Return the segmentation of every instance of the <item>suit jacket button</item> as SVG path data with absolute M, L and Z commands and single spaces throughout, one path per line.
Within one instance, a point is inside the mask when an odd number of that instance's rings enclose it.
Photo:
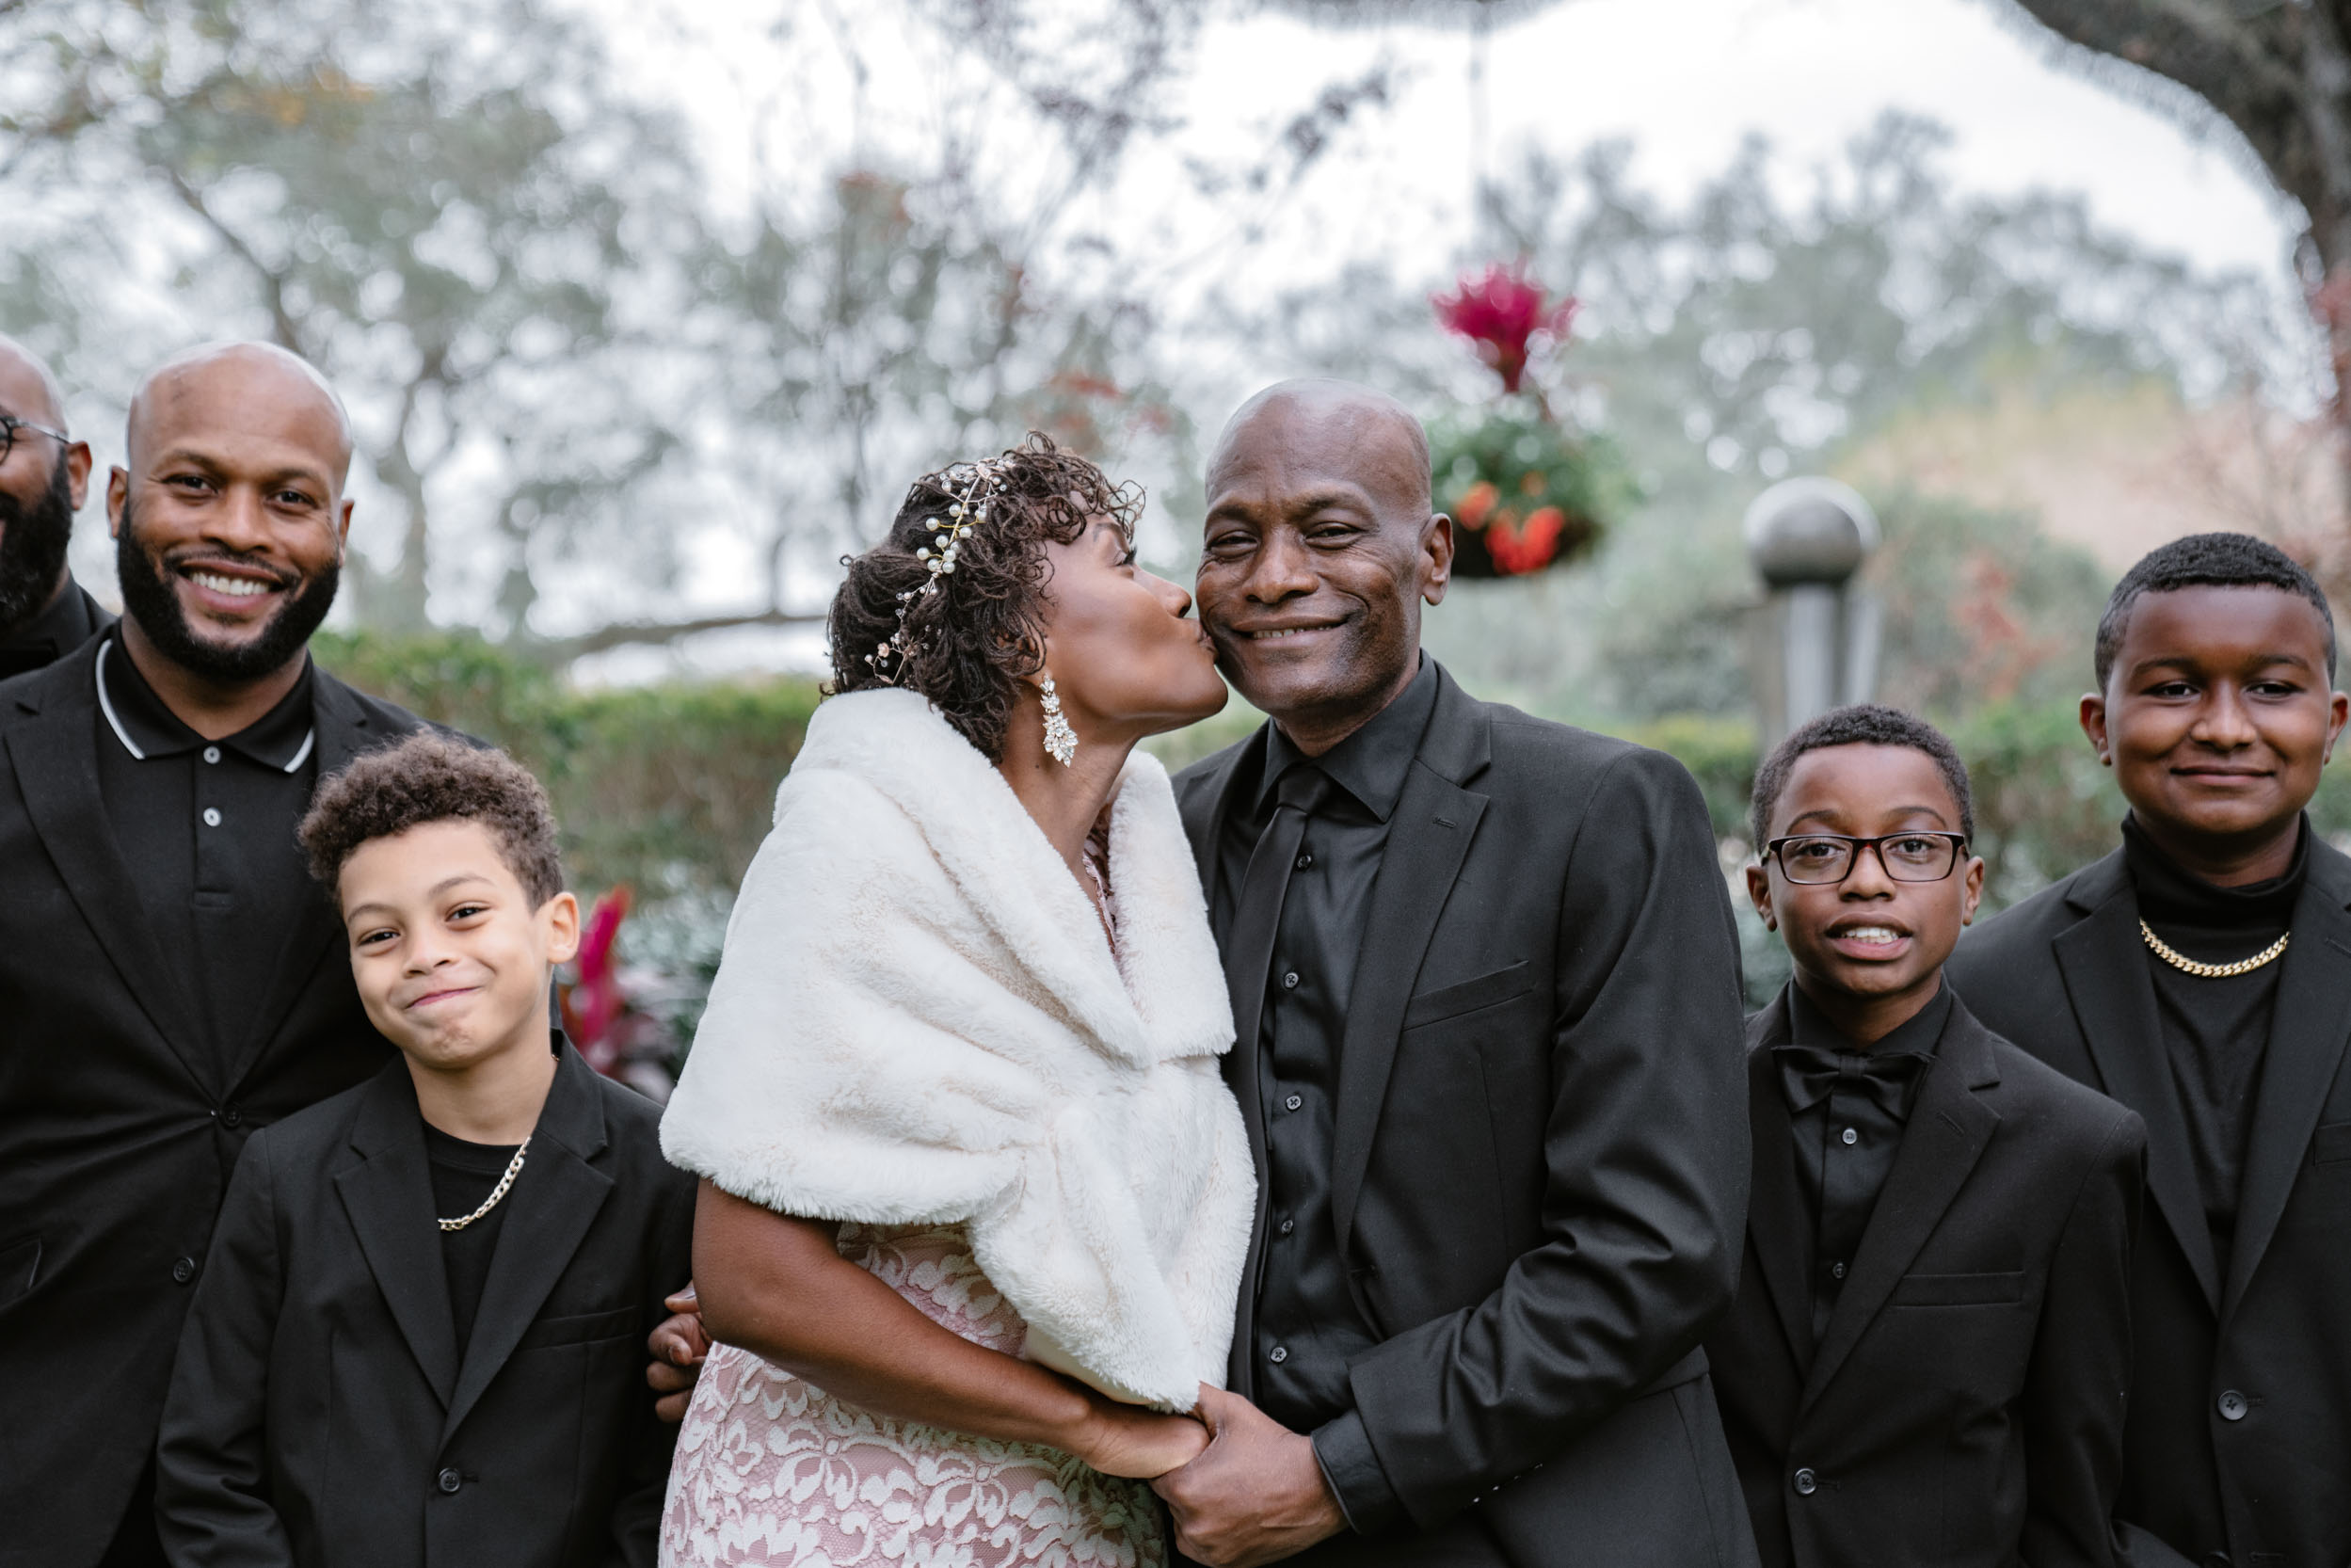
M 224 1107 L 220 1114 L 220 1119 L 225 1126 L 233 1128 L 241 1125 L 243 1118 L 241 1108 L 233 1104 Z
M 1818 1482 L 1815 1472 L 1811 1467 L 1800 1467 L 1795 1471 L 1792 1480 L 1793 1489 L 1800 1496 L 1812 1496 L 1817 1489 Z
M 171 1276 L 177 1284 L 185 1285 L 191 1281 L 197 1272 L 197 1263 L 191 1256 L 182 1256 L 174 1261 L 171 1267 Z
M 435 1479 L 438 1488 L 442 1494 L 453 1495 L 458 1492 L 462 1485 L 462 1477 L 456 1468 L 442 1468 Z
M 2217 1403 L 2218 1412 L 2223 1418 L 2232 1422 L 2242 1420 L 2249 1411 L 2249 1402 L 2240 1391 L 2230 1389 L 2220 1395 Z

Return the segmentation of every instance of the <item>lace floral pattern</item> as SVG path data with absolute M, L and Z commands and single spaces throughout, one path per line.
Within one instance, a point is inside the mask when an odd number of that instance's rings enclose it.
M 1154 1499 L 1144 1482 L 1104 1477 L 1067 1454 L 1041 1446 L 998 1442 L 873 1416 L 733 1347 L 713 1348 L 678 1438 L 662 1526 L 662 1568 L 759 1564 L 840 1568 L 855 1564 L 911 1564 L 925 1568 L 1165 1568 L 1167 1556 Z M 972 1342 L 1017 1354 L 1025 1325 L 971 1258 L 961 1227 L 848 1225 L 840 1227 L 840 1253 L 882 1279 L 934 1320 Z

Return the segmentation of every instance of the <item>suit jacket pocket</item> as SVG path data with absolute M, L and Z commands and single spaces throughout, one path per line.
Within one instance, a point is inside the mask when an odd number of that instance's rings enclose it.
M 2311 1157 L 2314 1163 L 2329 1163 L 2351 1160 L 2351 1120 L 2320 1125 L 2315 1130 L 2312 1141 Z M 0 1291 L 5 1291 L 5 1286 L 0 1286 Z
M 2024 1274 L 2021 1272 L 1944 1274 L 1914 1273 L 1904 1275 L 1890 1298 L 1892 1306 L 1952 1306 L 2015 1304 L 2023 1302 Z
M 520 1352 L 585 1343 L 634 1334 L 640 1318 L 636 1307 L 623 1307 L 605 1311 L 542 1319 L 534 1322 L 518 1342 L 515 1351 Z
M 1476 978 L 1414 996 L 1407 1004 L 1401 1026 L 1406 1031 L 1518 998 L 1532 987 L 1530 965 L 1524 960 Z

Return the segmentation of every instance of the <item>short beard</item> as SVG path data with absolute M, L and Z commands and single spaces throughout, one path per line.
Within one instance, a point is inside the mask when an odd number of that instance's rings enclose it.
M 47 608 L 62 581 L 73 522 L 71 474 L 61 453 L 45 493 L 29 510 L 12 494 L 0 490 L 0 638 L 14 636 Z
M 330 562 L 284 601 L 250 643 L 224 644 L 200 638 L 190 625 L 171 585 L 140 539 L 131 501 L 125 496 L 118 535 L 117 566 L 125 616 L 167 660 L 200 677 L 226 686 L 251 683 L 278 671 L 300 654 L 331 608 L 339 584 L 339 562 Z

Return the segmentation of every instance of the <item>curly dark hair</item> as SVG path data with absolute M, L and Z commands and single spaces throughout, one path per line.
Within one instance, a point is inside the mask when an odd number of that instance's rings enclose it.
M 834 693 L 894 684 L 920 693 L 991 762 L 1000 761 L 1019 684 L 1041 665 L 1048 573 L 1045 546 L 1079 539 L 1094 517 L 1110 517 L 1130 545 L 1144 496 L 1131 482 L 1115 484 L 1094 463 L 1058 448 L 1049 437 L 1035 431 L 998 458 L 1000 481 L 988 490 L 989 516 L 957 546 L 955 565 L 934 594 L 920 594 L 931 573 L 917 552 L 933 542 L 932 520 L 943 516 L 964 491 L 951 467 L 915 481 L 883 540 L 861 554 L 842 559 L 848 575 L 834 599 L 828 622 Z M 907 649 L 903 658 L 879 652 L 900 628 L 901 595 L 911 594 L 904 623 Z
M 545 790 L 532 775 L 504 752 L 425 729 L 358 759 L 322 783 L 297 831 L 313 877 L 332 890 L 347 859 L 363 844 L 424 824 L 450 820 L 474 821 L 490 830 L 504 859 L 536 907 L 564 889 L 555 821 Z

